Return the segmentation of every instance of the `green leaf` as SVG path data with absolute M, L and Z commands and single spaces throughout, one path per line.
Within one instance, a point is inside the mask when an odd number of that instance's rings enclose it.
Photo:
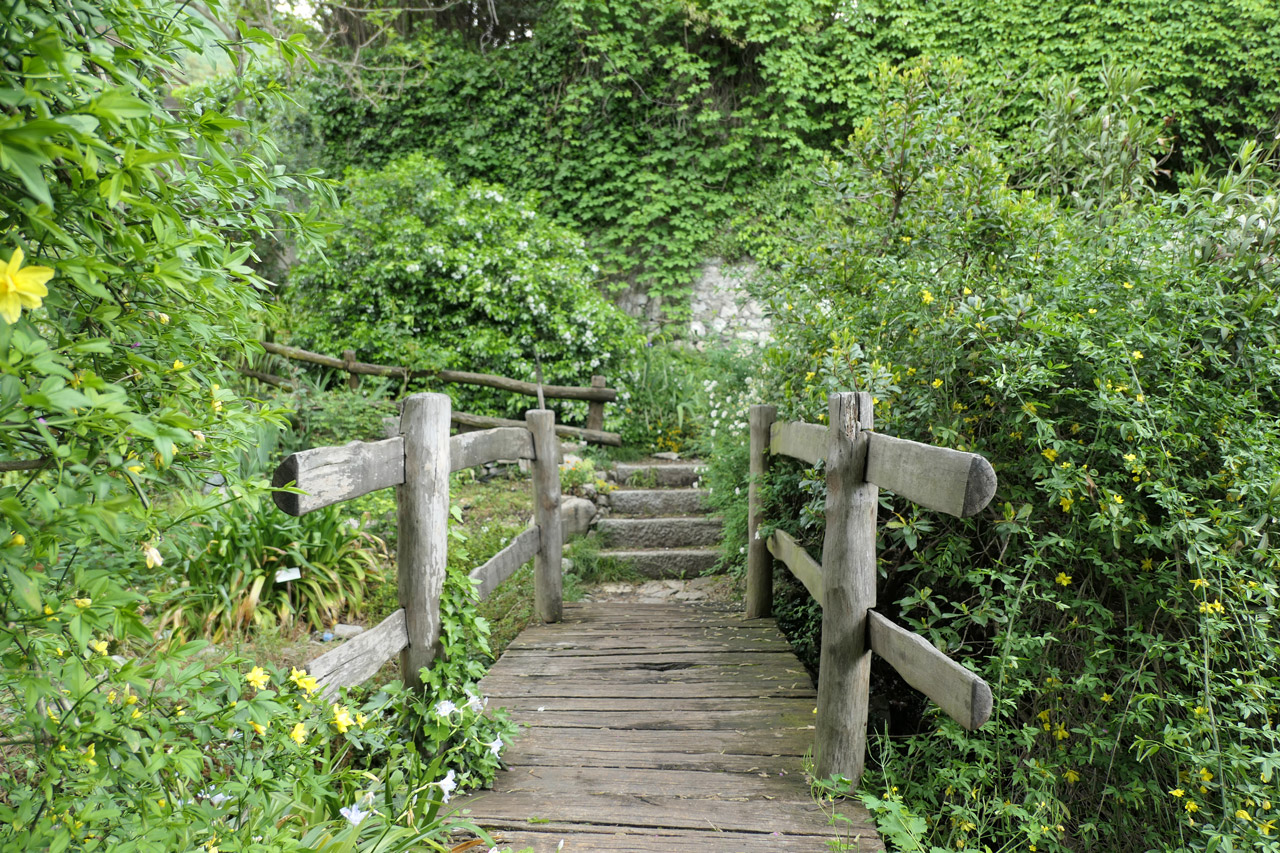
M 43 603 L 38 589 L 34 581 L 18 567 L 14 565 L 8 565 L 7 571 L 17 603 L 26 609 L 28 613 L 38 614 L 43 612 Z

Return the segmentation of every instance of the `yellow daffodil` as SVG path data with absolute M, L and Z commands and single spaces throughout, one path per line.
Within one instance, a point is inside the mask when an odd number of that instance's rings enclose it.
M 53 269 L 41 266 L 32 266 L 22 269 L 24 254 L 22 248 L 15 248 L 5 268 L 0 274 L 0 315 L 6 323 L 11 325 L 19 320 L 23 308 L 30 310 L 40 307 L 42 300 L 48 293 L 45 283 L 55 274 Z
M 255 666 L 244 677 L 245 681 L 258 690 L 265 690 L 269 682 L 269 675 L 259 666 Z
M 299 722 L 293 728 L 290 733 L 289 737 L 299 745 L 301 745 L 305 742 L 307 734 L 307 728 L 303 723 Z

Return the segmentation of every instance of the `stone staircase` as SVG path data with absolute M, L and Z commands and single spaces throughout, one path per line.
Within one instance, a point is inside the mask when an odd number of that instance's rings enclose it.
M 596 530 L 602 545 L 601 556 L 611 556 L 648 579 L 684 579 L 698 577 L 711 569 L 717 560 L 721 526 L 719 520 L 709 518 L 705 502 L 707 492 L 697 487 L 704 464 L 695 460 L 677 461 L 656 460 L 639 463 L 618 463 L 613 476 L 618 488 L 608 494 L 609 515 L 596 521 Z

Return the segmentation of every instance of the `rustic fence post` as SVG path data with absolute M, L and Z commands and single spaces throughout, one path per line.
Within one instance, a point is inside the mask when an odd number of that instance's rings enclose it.
M 343 359 L 345 368 L 348 372 L 348 383 L 349 389 L 353 391 L 358 389 L 360 384 L 360 376 L 351 370 L 355 362 L 355 354 L 354 350 L 343 350 Z
M 602 431 L 604 422 L 604 409 L 605 403 L 601 401 L 593 401 L 589 403 L 586 429 Z M 606 377 L 599 375 L 593 375 L 591 379 L 591 388 L 606 388 Z
M 398 541 L 397 552 L 399 601 L 405 612 L 405 624 L 408 644 L 401 654 L 402 676 L 410 689 L 421 689 L 420 669 L 430 665 L 436 654 L 440 631 L 440 598 L 446 570 L 450 459 L 449 434 L 451 403 L 447 394 L 423 393 L 405 398 L 399 430 L 404 440 L 404 483 L 397 487 L 398 521 Z
M 746 619 L 768 617 L 772 611 L 773 583 L 773 558 L 768 549 L 767 542 L 757 534 L 763 515 L 761 494 L 762 480 L 769 467 L 770 428 L 776 419 L 777 407 L 770 405 L 752 405 L 749 410 L 749 476 L 748 555 L 746 581 Z
M 823 551 L 823 611 L 815 749 L 819 779 L 839 774 L 857 786 L 864 766 L 870 679 L 870 650 L 868 645 L 867 611 L 875 605 L 877 571 L 875 533 L 879 489 L 865 480 L 868 433 L 873 424 L 873 405 L 870 393 L 833 393 L 829 398 L 829 419 L 826 470 L 827 489 L 826 528 Z
M 526 411 L 526 421 L 533 440 L 535 458 L 532 465 L 534 520 L 539 529 L 539 548 L 535 556 L 535 607 L 537 615 L 544 622 L 560 622 L 562 617 L 562 545 L 561 492 L 559 474 L 559 444 L 555 433 L 554 412 L 545 409 Z

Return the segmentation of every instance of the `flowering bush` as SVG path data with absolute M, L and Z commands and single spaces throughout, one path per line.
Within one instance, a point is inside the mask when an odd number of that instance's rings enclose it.
M 984 675 L 997 696 L 993 720 L 972 735 L 938 713 L 908 704 L 878 724 L 904 736 L 876 736 L 863 789 L 899 848 L 1280 850 L 1280 741 L 1274 725 L 1280 709 L 1276 597 L 1280 590 L 1280 554 L 1268 537 L 1277 517 L 1280 396 L 1278 269 L 1280 196 L 1272 164 L 1251 144 L 1219 180 L 1184 175 L 1179 192 L 1159 197 L 1143 186 L 1105 198 L 1042 197 L 1010 187 L 995 147 L 964 105 L 963 80 L 947 68 L 881 74 L 883 108 L 819 174 L 827 199 L 785 270 L 769 286 L 777 340 L 769 355 L 769 397 L 784 418 L 823 422 L 828 392 L 856 388 L 872 392 L 880 432 L 981 453 L 993 462 L 1001 482 L 993 504 L 977 520 L 946 519 L 882 493 L 879 608 Z M 772 517 L 821 550 L 821 479 L 810 477 L 775 503 Z M 1128 114 L 1127 99 L 1095 108 Z M 1123 155 L 1150 162 L 1137 146 Z
M 292 335 L 295 342 L 332 353 L 352 347 L 363 360 L 422 368 L 487 372 L 533 382 L 539 360 L 547 384 L 589 385 L 592 374 L 616 376 L 618 366 L 637 345 L 634 323 L 593 289 L 593 271 L 580 238 L 537 213 L 535 197 L 511 197 L 501 187 L 476 181 L 461 187 L 453 183 L 436 162 L 411 154 L 379 171 L 349 170 L 344 203 L 337 217 L 339 225 L 322 249 L 306 254 L 291 276 Z M 515 416 L 529 407 L 529 398 L 465 386 L 449 389 L 459 410 Z M 585 419 L 587 403 L 555 402 L 575 419 Z

